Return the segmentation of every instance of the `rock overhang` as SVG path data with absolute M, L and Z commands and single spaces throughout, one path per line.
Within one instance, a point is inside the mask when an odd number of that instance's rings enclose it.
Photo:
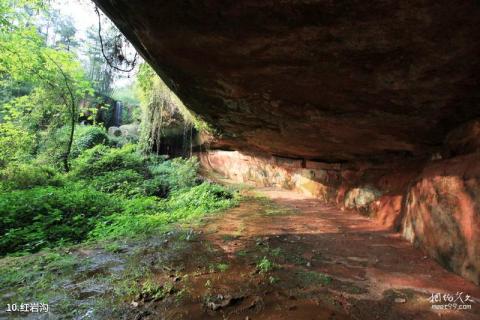
M 95 0 L 98 4 L 188 107 L 221 133 L 211 146 L 239 150 L 261 152 L 282 156 L 335 162 L 352 161 L 360 159 L 386 161 L 399 158 L 425 158 L 440 150 L 448 132 L 471 119 L 480 116 L 478 84 L 480 75 L 480 6 L 472 1 L 442 2 L 427 0 L 422 2 L 400 1 L 257 1 L 249 0 L 229 1 L 211 0 L 207 1 Z

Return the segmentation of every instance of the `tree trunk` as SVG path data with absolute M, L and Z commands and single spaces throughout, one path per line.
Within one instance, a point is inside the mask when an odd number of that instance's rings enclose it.
M 72 107 L 71 113 L 72 111 L 71 120 L 71 127 L 68 144 L 67 145 L 67 149 L 63 160 L 65 172 L 69 172 L 70 170 L 69 159 L 73 143 L 75 128 L 76 121 L 75 116 L 75 107 L 72 103 Z

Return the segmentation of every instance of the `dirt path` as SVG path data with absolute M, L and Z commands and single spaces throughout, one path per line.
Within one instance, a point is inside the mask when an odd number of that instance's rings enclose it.
M 472 309 L 468 311 L 432 311 L 432 304 L 428 299 L 434 293 L 451 294 L 455 296 L 459 292 L 479 299 L 480 288 L 456 275 L 441 268 L 438 264 L 395 234 L 390 233 L 372 221 L 355 213 L 343 212 L 336 208 L 323 205 L 316 200 L 290 191 L 269 189 L 256 190 L 267 198 L 253 197 L 224 215 L 208 218 L 200 229 L 192 247 L 183 257 L 178 257 L 181 267 L 176 270 L 180 273 L 178 289 L 185 293 L 181 303 L 176 303 L 164 301 L 145 305 L 145 319 L 153 319 L 160 315 L 170 319 L 364 319 L 480 319 L 480 304 L 478 300 L 469 303 Z
M 249 319 L 363 319 L 367 320 L 384 319 L 480 319 L 480 288 L 447 271 L 403 239 L 355 212 L 343 212 L 336 208 L 324 205 L 316 200 L 290 191 L 271 189 L 244 190 L 246 197 L 239 206 L 222 213 L 214 214 L 143 237 L 119 240 L 115 242 L 85 244 L 52 253 L 38 253 L 36 260 L 30 257 L 16 261 L 23 264 L 24 273 L 12 273 L 24 280 L 15 287 L 0 288 L 0 302 L 43 301 L 51 306 L 51 314 L 8 314 L 0 309 L 0 319 L 78 319 L 87 320 L 110 319 L 114 320 Z M 472 310 L 434 310 L 429 299 L 433 294 L 450 294 L 454 300 L 458 291 L 464 301 L 468 295 L 477 299 L 465 303 Z M 436 305 L 449 304 L 439 301 Z M 452 303 L 463 304 L 458 300 Z

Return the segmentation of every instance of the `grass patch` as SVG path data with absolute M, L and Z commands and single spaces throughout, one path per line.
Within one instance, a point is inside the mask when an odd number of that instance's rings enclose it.
M 48 251 L 27 257 L 8 257 L 0 260 L 0 287 L 4 288 L 17 286 L 20 285 L 33 285 L 42 283 L 48 286 L 48 279 L 44 278 L 49 274 L 54 272 L 58 275 L 65 274 L 72 271 L 77 262 L 74 256 L 63 253 L 52 251 Z
M 216 269 L 220 271 L 220 272 L 224 272 L 228 270 L 229 269 L 229 265 L 225 263 L 220 263 L 216 265 Z
M 52 311 L 66 318 L 76 318 L 88 310 L 104 312 L 110 316 L 128 299 L 136 297 L 145 300 L 162 299 L 176 291 L 172 283 L 158 284 L 152 273 L 153 266 L 167 266 L 172 260 L 159 254 L 159 248 L 167 246 L 176 255 L 186 256 L 184 250 L 190 247 L 189 242 L 197 236 L 192 229 L 179 231 L 174 237 L 165 237 L 164 232 L 170 235 L 183 224 L 199 223 L 203 216 L 211 216 L 237 204 L 240 199 L 239 194 L 233 190 L 213 183 L 205 182 L 198 178 L 198 162 L 195 158 L 166 160 L 160 157 L 139 154 L 133 144 L 114 149 L 101 144 L 91 148 L 89 144 L 72 162 L 72 170 L 67 175 L 50 168 L 36 166 L 33 162 L 21 167 L 0 168 L 0 199 L 0 294 L 2 303 L 17 303 L 21 301 L 62 301 L 60 305 L 52 305 Z M 230 266 L 226 262 L 212 265 L 213 271 L 226 272 Z M 211 244 L 207 252 L 214 254 L 218 251 Z M 235 240 L 236 236 L 226 236 L 225 241 Z M 176 296 L 180 298 L 187 292 L 181 292 Z M 181 267 L 177 265 L 175 269 L 182 271 Z M 202 259 L 209 255 L 203 252 Z
M 283 256 L 285 260 L 287 263 L 291 263 L 297 265 L 301 265 L 305 266 L 307 264 L 308 260 L 307 260 L 300 255 L 298 254 L 292 253 L 290 254 L 284 253 Z
M 122 249 L 121 245 L 115 242 L 111 242 L 113 243 L 107 243 L 109 244 L 105 245 L 104 250 L 107 252 L 113 253 L 117 253 L 121 252 L 121 248 Z
M 262 209 L 260 212 L 261 215 L 266 216 L 274 216 L 293 215 L 298 213 L 299 211 L 295 209 L 275 203 L 274 201 L 269 198 L 265 196 L 260 194 L 254 195 L 252 200 L 256 202 L 260 205 Z
M 297 273 L 297 275 L 298 279 L 303 286 L 309 286 L 318 284 L 325 285 L 329 285 L 334 280 L 330 276 L 319 272 L 311 271 L 301 271 Z
M 155 300 L 161 300 L 170 294 L 174 293 L 174 289 L 173 284 L 169 283 L 168 282 L 162 285 L 156 282 L 151 279 L 148 279 L 143 282 L 139 293 L 136 299 L 141 299 L 146 301 Z
M 79 263 L 78 259 L 74 256 L 58 251 L 50 251 L 50 250 L 28 256 L 20 257 L 7 257 L 0 260 L 0 296 L 7 294 L 13 294 L 6 298 L 1 299 L 3 303 L 16 303 L 19 301 L 35 301 L 47 303 L 51 298 L 61 296 L 65 306 L 73 303 L 74 299 L 70 292 L 63 287 L 62 280 L 75 275 L 75 269 Z M 90 262 L 84 261 L 85 266 Z

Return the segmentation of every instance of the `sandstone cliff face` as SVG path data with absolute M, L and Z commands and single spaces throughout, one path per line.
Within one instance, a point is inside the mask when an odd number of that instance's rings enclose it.
M 480 153 L 470 155 L 433 163 L 427 166 L 409 190 L 406 199 L 402 232 L 406 238 L 423 248 L 444 266 L 459 273 L 478 284 L 480 283 Z
M 245 154 L 234 151 L 210 151 L 198 154 L 203 165 L 239 182 L 250 183 L 261 186 L 273 186 L 296 190 L 314 196 L 327 203 L 335 204 L 345 209 L 354 209 L 375 219 L 380 223 L 396 231 L 400 231 L 404 237 L 433 257 L 446 268 L 461 275 L 477 284 L 480 284 L 480 152 L 450 159 L 430 161 L 424 164 L 415 163 L 394 168 L 369 167 L 353 169 L 354 164 L 332 164 L 309 161 L 305 162 L 277 157 Z
M 328 162 L 350 160 L 361 158 L 381 160 L 405 156 L 428 156 L 441 146 L 446 133 L 474 116 L 480 116 L 479 100 L 480 48 L 480 5 L 474 1 L 440 1 L 435 0 L 329 1 L 292 0 L 284 1 L 250 0 L 227 1 L 219 0 L 182 1 L 148 0 L 95 0 L 142 53 L 189 108 L 223 133 L 215 145 L 237 150 L 261 151 L 282 156 L 321 159 Z
M 246 0 L 230 1 L 94 0 L 125 34 L 186 105 L 221 133 L 210 143 L 211 147 L 245 152 L 221 151 L 207 152 L 200 155 L 205 165 L 238 180 L 299 190 L 340 206 L 359 210 L 398 231 L 445 266 L 478 284 L 480 271 L 479 205 L 480 191 L 479 130 L 480 102 L 480 5 L 474 1 L 408 1 L 404 0 L 360 1 L 280 1 Z

